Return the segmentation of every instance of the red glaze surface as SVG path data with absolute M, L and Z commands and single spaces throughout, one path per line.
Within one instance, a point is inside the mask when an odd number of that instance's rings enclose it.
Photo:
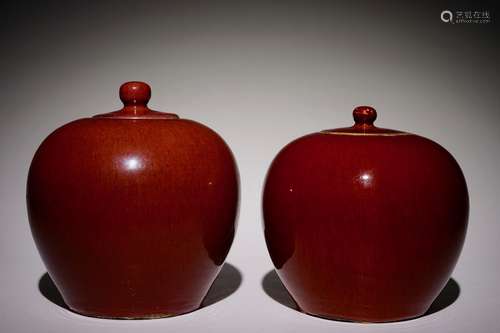
M 238 174 L 233 156 L 226 144 L 214 131 L 194 121 L 180 119 L 175 115 L 151 111 L 146 106 L 150 93 L 149 86 L 139 82 L 129 82 L 121 87 L 120 94 L 125 106 L 119 111 L 91 118 L 77 120 L 61 127 L 46 138 L 37 151 L 30 167 L 27 188 L 27 201 L 30 224 L 37 246 L 50 275 L 70 308 L 82 314 L 101 317 L 134 318 L 147 318 L 181 314 L 198 308 L 220 269 L 230 248 L 234 236 L 238 202 Z
M 265 234 L 268 249 L 281 280 L 302 311 L 320 317 L 357 321 L 380 322 L 407 319 L 424 314 L 449 279 L 462 248 L 467 226 L 469 203 L 465 179 L 456 161 L 445 149 L 431 140 L 412 134 L 376 128 L 373 123 L 376 117 L 375 109 L 368 107 L 359 107 L 354 110 L 355 126 L 348 128 L 324 131 L 299 138 L 285 147 L 274 160 L 268 173 L 264 190 L 263 207 Z

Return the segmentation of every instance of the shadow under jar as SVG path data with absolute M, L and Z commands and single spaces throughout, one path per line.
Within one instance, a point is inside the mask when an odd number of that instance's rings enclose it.
M 385 322 L 413 318 L 425 313 L 447 282 L 459 256 L 466 234 L 469 206 L 467 186 L 461 170 L 454 158 L 441 146 L 430 140 L 413 134 L 375 127 L 376 112 L 373 108 L 362 106 L 354 110 L 355 126 L 323 131 L 302 137 L 287 145 L 274 160 L 268 172 L 263 197 L 263 208 L 265 235 L 269 252 L 281 280 L 301 310 L 312 315 L 334 319 L 367 322 Z
M 37 150 L 30 167 L 27 185 L 27 205 L 30 224 L 35 242 L 50 275 L 69 307 L 76 312 L 89 316 L 113 318 L 152 318 L 182 314 L 198 308 L 218 273 L 230 248 L 235 232 L 239 193 L 237 168 L 232 154 L 225 142 L 212 130 L 194 121 L 181 119 L 177 115 L 150 110 L 146 105 L 150 97 L 150 86 L 141 82 L 127 82 L 120 87 L 120 97 L 124 104 L 122 110 L 74 121 L 61 127 L 48 136 Z

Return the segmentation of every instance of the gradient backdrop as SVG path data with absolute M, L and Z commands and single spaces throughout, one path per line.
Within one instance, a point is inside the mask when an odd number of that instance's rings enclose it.
M 2 7 L 1 51 L 0 193 L 0 332 L 154 332 L 441 332 L 499 332 L 500 262 L 500 155 L 499 32 L 494 3 L 462 2 L 412 2 L 393 4 L 387 2 L 281 1 L 168 1 L 15 2 Z M 25 183 L 29 163 L 40 142 L 55 128 L 74 119 L 119 109 L 118 86 L 128 80 L 144 80 L 154 88 L 150 106 L 202 122 L 222 134 L 236 156 L 241 176 L 241 202 L 238 232 L 226 266 L 210 304 L 196 312 L 173 318 L 145 321 L 121 321 L 86 318 L 65 310 L 58 300 L 31 238 L 25 207 Z M 351 125 L 354 105 L 373 105 L 379 112 L 378 125 L 418 133 L 439 142 L 455 156 L 467 177 L 471 202 L 470 224 L 465 246 L 446 293 L 431 313 L 419 319 L 390 324 L 364 325 L 318 319 L 295 311 L 273 273 L 261 229 L 261 191 L 267 168 L 278 151 L 295 137 L 323 129 Z M 439 20 L 443 10 L 490 10 L 492 24 L 449 24 Z

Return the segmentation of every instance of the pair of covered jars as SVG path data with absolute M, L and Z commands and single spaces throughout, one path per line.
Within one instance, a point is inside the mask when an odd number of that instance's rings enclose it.
M 153 318 L 187 313 L 199 307 L 223 264 L 234 237 L 238 210 L 239 178 L 234 158 L 227 144 L 214 131 L 196 122 L 149 109 L 150 87 L 143 82 L 127 82 L 120 87 L 120 97 L 125 105 L 121 110 L 74 121 L 56 130 L 43 141 L 32 160 L 27 183 L 28 216 L 34 239 L 51 278 L 72 310 L 85 315 L 110 318 Z M 464 177 L 455 159 L 438 144 L 417 135 L 375 127 L 376 111 L 369 106 L 354 109 L 355 126 L 323 131 L 296 139 L 280 152 L 269 169 L 263 193 L 263 211 L 265 236 L 269 252 L 281 281 L 303 312 L 322 317 L 358 321 L 381 322 L 412 318 L 424 313 L 447 282 L 457 260 L 465 237 L 468 215 L 468 195 Z

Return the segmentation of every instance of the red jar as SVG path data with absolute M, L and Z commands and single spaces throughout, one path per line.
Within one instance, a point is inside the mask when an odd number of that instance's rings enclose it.
M 469 205 L 466 182 L 458 164 L 446 150 L 431 140 L 412 134 L 374 127 L 376 112 L 372 107 L 359 107 L 354 110 L 355 126 L 324 131 L 299 138 L 285 147 L 273 161 L 266 179 L 263 202 L 265 236 L 269 252 L 281 280 L 302 311 L 320 317 L 357 321 L 380 322 L 406 319 L 424 314 L 449 279 L 463 245 L 467 225 Z
M 223 140 L 212 130 L 196 122 L 179 118 L 175 115 L 150 110 L 146 105 L 150 97 L 150 86 L 141 82 L 128 82 L 120 87 L 120 96 L 125 106 L 121 110 L 75 121 L 61 127 L 46 138 L 36 152 L 30 167 L 27 186 L 27 207 L 33 237 L 49 273 L 69 307 L 77 312 L 88 316 L 122 318 L 150 318 L 182 314 L 198 308 L 223 264 L 233 239 L 238 205 L 238 173 L 232 153 Z

